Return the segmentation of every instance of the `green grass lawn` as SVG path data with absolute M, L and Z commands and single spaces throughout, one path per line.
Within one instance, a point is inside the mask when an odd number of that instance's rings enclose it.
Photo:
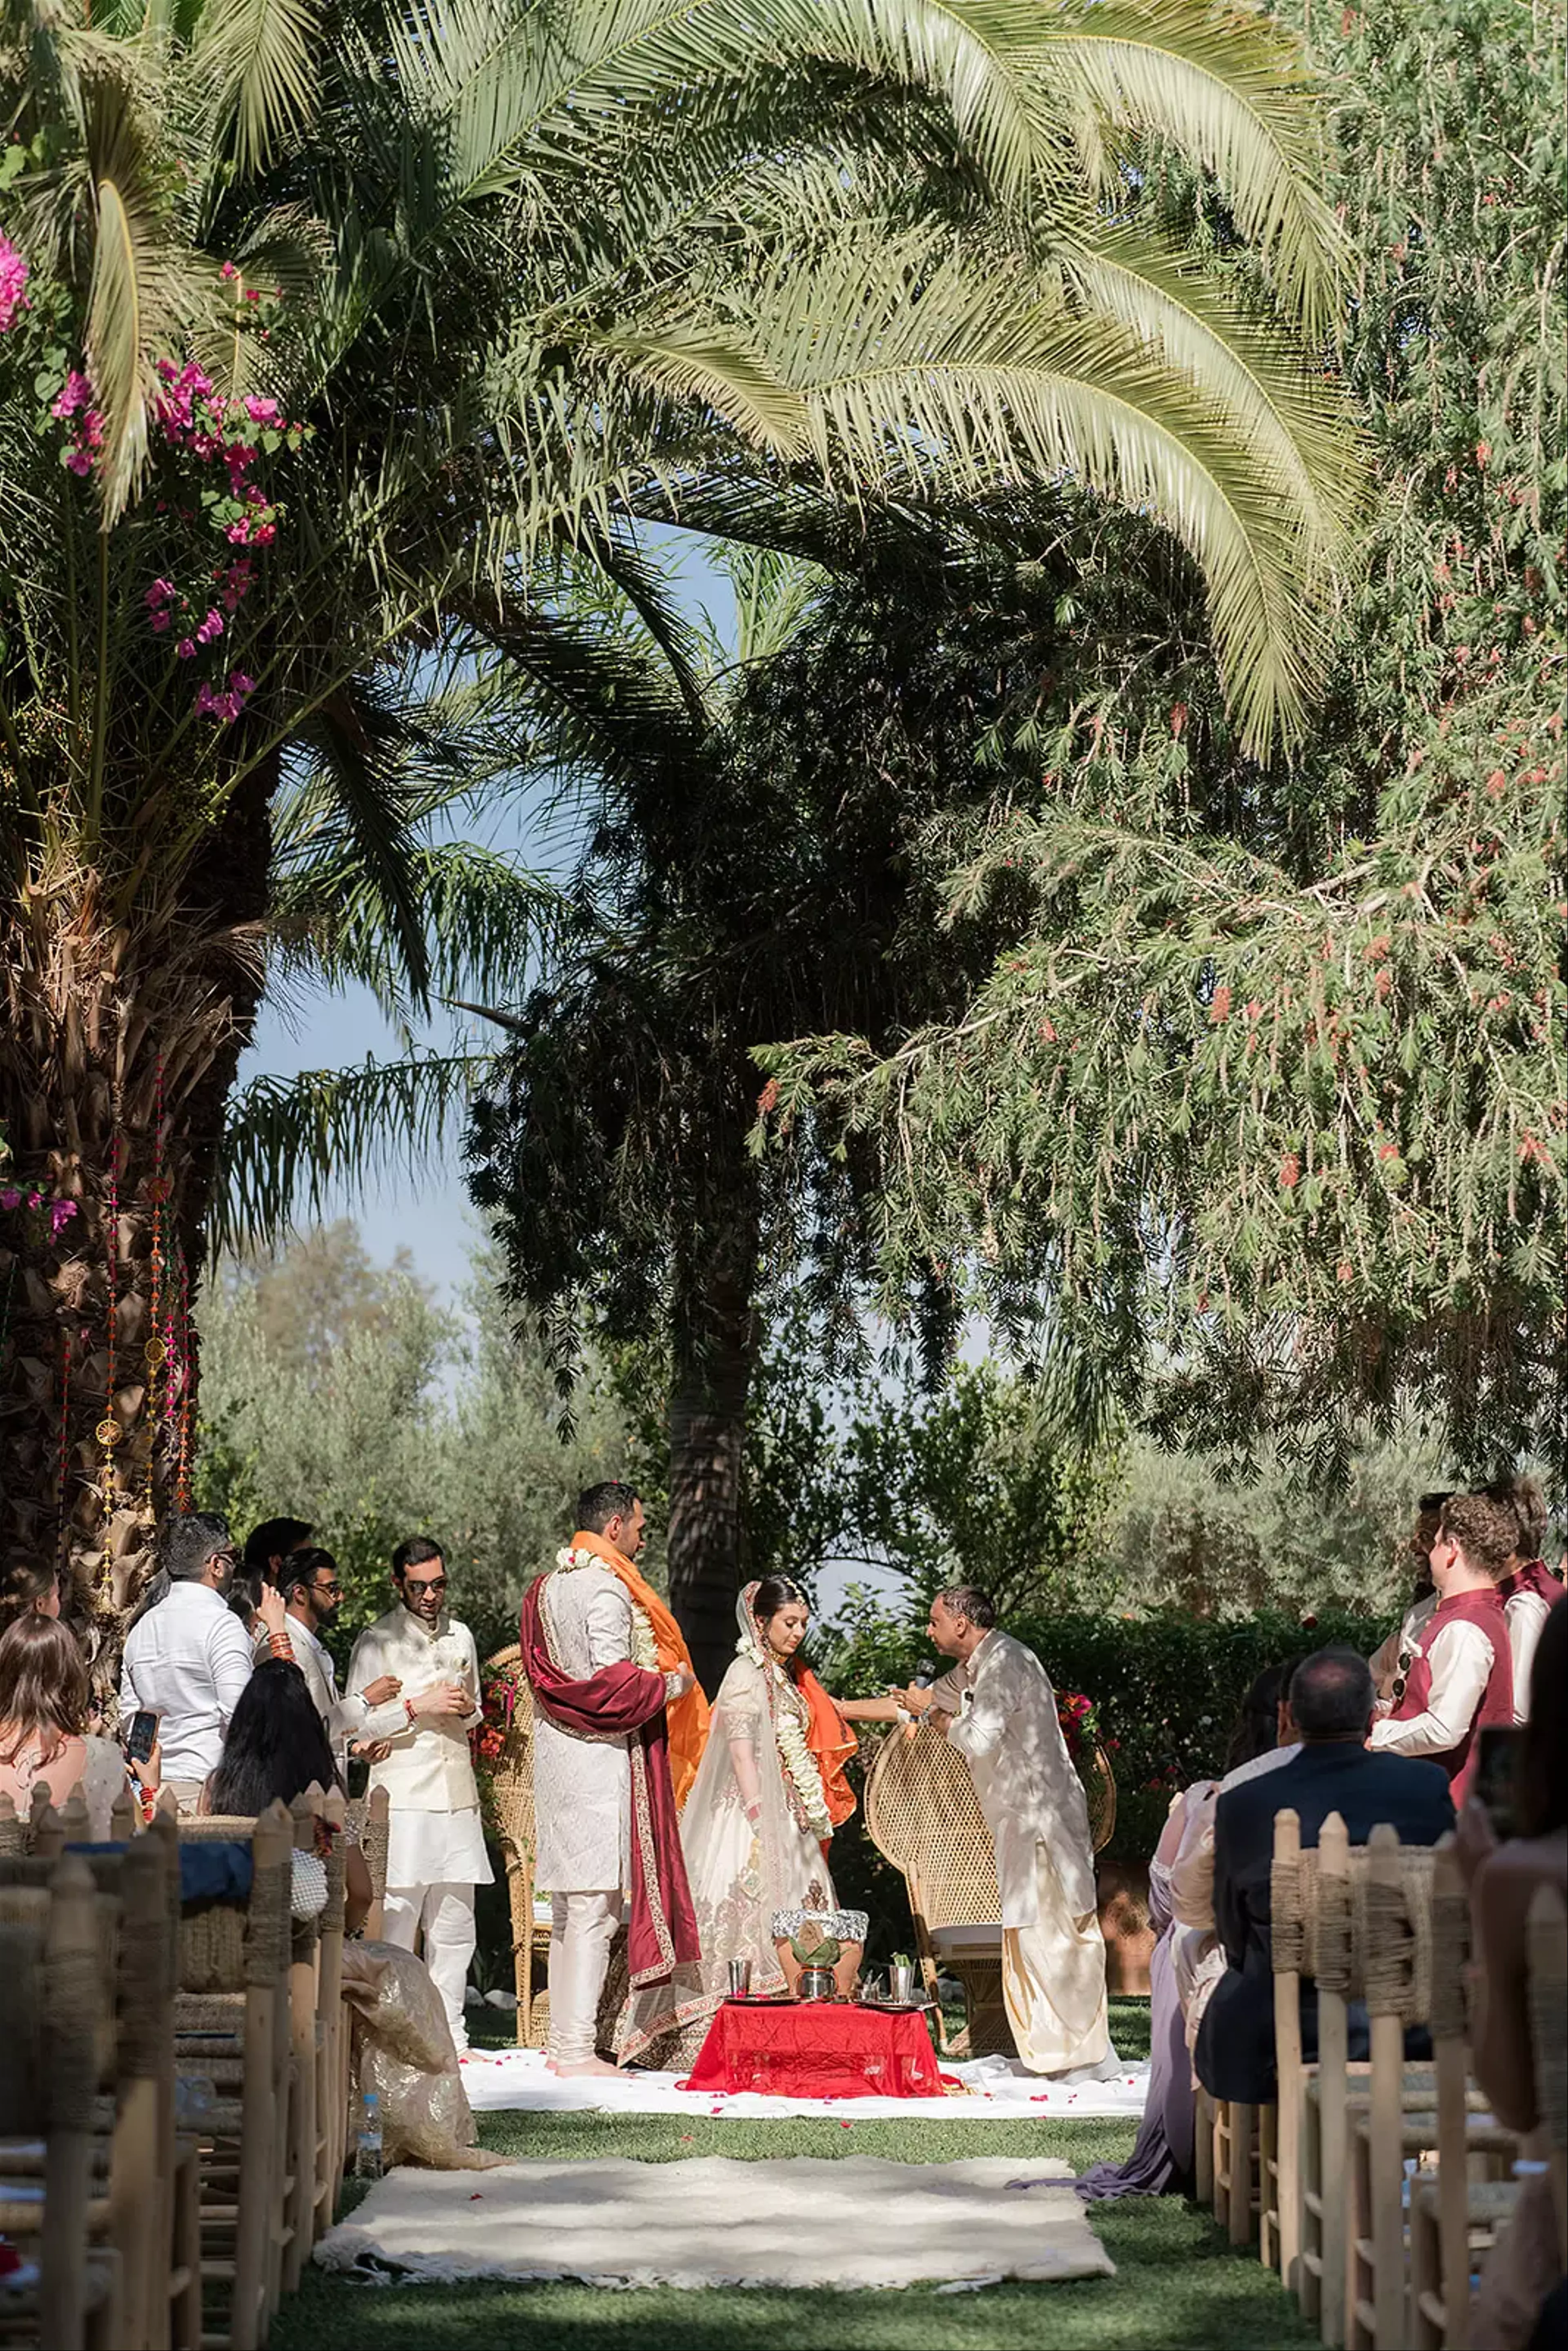
M 658 2289 L 614 2292 L 570 2285 L 365 2286 L 308 2270 L 299 2294 L 285 2305 L 269 2337 L 273 2351 L 496 2351 L 517 2345 L 541 2351 L 1260 2351 L 1316 2341 L 1272 2276 L 1253 2259 L 1238 2257 L 1205 2215 L 1175 2199 L 1143 2199 L 1090 2208 L 1092 2223 L 1117 2266 L 1117 2277 L 940 2295 L 928 2289 L 850 2293 Z M 616 2157 L 662 2162 L 717 2154 L 747 2161 L 797 2154 L 837 2160 L 854 2154 L 921 2163 L 986 2154 L 1031 2160 L 1061 2157 L 1077 2171 L 1128 2153 L 1136 2132 L 1132 2123 L 1035 2121 L 998 2124 L 865 2122 L 845 2131 L 837 2121 L 788 2120 L 739 2123 L 673 2116 L 496 2114 L 480 2116 L 481 2142 L 515 2158 L 559 2160 Z M 1120 2054 L 1147 2054 L 1147 2002 L 1114 2002 L 1112 2027 Z

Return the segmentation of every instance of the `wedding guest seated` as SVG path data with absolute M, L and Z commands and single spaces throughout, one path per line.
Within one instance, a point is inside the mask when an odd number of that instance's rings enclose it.
M 1487 1813 L 1473 1797 L 1464 1807 L 1457 1845 L 1470 1887 L 1474 1952 L 1473 2073 L 1499 2120 L 1524 2138 L 1523 2157 L 1540 2168 L 1525 2174 L 1513 2216 L 1487 2258 L 1470 2329 L 1471 2341 L 1505 2351 L 1531 2343 L 1542 2304 L 1561 2278 L 1546 2139 L 1538 2112 L 1527 1959 L 1527 1922 L 1532 1895 L 1544 1884 L 1568 1898 L 1568 1609 L 1553 1608 L 1535 1647 L 1528 1719 L 1518 1755 L 1513 1802 L 1517 1835 L 1500 1844 Z
M 1227 1966 L 1205 2012 L 1195 2052 L 1198 2079 L 1215 2097 L 1258 2105 L 1274 2098 L 1273 1991 L 1270 1947 L 1270 1872 L 1275 1813 L 1288 1807 L 1299 1813 L 1302 1846 L 1316 1846 L 1323 1821 L 1333 1812 L 1343 1816 L 1352 1844 L 1363 1844 L 1378 1823 L 1390 1823 L 1407 1844 L 1433 1844 L 1455 1824 L 1446 1777 L 1434 1764 L 1367 1751 L 1374 1704 L 1373 1677 L 1364 1659 L 1348 1648 L 1328 1648 L 1304 1660 L 1292 1677 L 1290 1704 L 1301 1750 L 1273 1772 L 1221 1794 L 1215 1812 L 1214 1906 Z M 1303 1984 L 1301 1999 L 1303 2053 L 1316 2053 L 1316 1989 Z M 1353 2056 L 1366 2054 L 1364 2017 L 1358 2036 L 1353 2016 Z
M 1289 1694 L 1298 1661 L 1291 1659 L 1261 1670 L 1249 1688 L 1232 1730 L 1221 1781 L 1196 1783 L 1184 1801 L 1185 1818 L 1169 1872 L 1169 1901 L 1176 1926 L 1171 1954 L 1173 1974 L 1186 2052 L 1192 2052 L 1209 1998 L 1224 1972 L 1226 1962 L 1214 1916 L 1214 1816 L 1219 1795 L 1281 1768 L 1300 1750 Z
M 204 1789 L 198 1809 L 203 1815 L 255 1817 L 276 1800 L 289 1805 L 314 1784 L 326 1791 L 338 1782 L 336 1763 L 326 1729 L 301 1669 L 293 1661 L 273 1658 L 258 1663 L 235 1708 L 217 1762 Z M 349 1845 L 346 1859 L 348 1923 L 350 1933 L 361 1922 L 374 1896 L 368 1867 L 358 1846 Z
M 57 1619 L 61 1612 L 59 1576 L 54 1563 L 42 1562 L 29 1553 L 20 1552 L 10 1554 L 0 1573 L 0 1635 L 22 1616 L 35 1614 Z
M 90 1837 L 100 1842 L 110 1836 L 110 1808 L 127 1783 L 127 1763 L 119 1746 L 88 1732 L 91 1691 L 86 1662 L 76 1636 L 54 1616 L 28 1613 L 14 1621 L 0 1638 L 0 1792 L 11 1797 L 21 1818 L 26 1818 L 36 1787 L 44 1786 L 57 1809 L 79 1791 L 88 1807 Z
M 1452 1496 L 1443 1506 L 1429 1557 L 1438 1604 L 1414 1644 L 1412 1661 L 1390 1711 L 1375 1723 L 1369 1742 L 1374 1750 L 1441 1762 L 1451 1782 L 1456 1804 L 1463 1802 L 1479 1760 L 1479 1731 L 1490 1725 L 1507 1726 L 1513 1722 L 1512 1668 L 1507 1623 L 1499 1586 L 1508 1573 L 1519 1534 L 1514 1508 L 1477 1492 Z

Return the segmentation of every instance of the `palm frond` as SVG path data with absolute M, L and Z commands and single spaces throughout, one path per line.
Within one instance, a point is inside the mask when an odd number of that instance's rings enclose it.
M 466 1114 L 470 1095 L 490 1067 L 484 1055 L 427 1053 L 396 1062 L 366 1061 L 362 1068 L 304 1072 L 292 1079 L 256 1078 L 231 1099 L 219 1160 L 211 1245 L 214 1250 L 269 1244 L 281 1238 L 297 1217 L 319 1217 L 329 1193 L 351 1168 L 356 1185 L 366 1189 L 384 1175 L 420 1168 L 430 1152 L 453 1134 Z
M 308 120 L 315 101 L 319 13 L 313 0 L 204 0 L 194 49 L 195 60 L 213 78 L 218 142 L 231 146 L 234 163 L 241 173 L 260 173 L 268 168 Z

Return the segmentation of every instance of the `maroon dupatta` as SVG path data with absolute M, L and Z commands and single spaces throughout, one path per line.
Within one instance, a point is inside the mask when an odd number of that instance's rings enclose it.
M 601 1668 L 589 1677 L 577 1679 L 563 1673 L 550 1650 L 540 1601 L 543 1575 L 528 1589 L 521 1605 L 519 1633 L 522 1666 L 541 1709 L 569 1729 L 602 1739 L 626 1738 L 632 1773 L 632 1912 L 627 1952 L 632 1990 L 666 1980 L 677 1964 L 695 1963 L 701 1953 L 679 1835 L 667 1747 L 664 1675 L 624 1660 Z

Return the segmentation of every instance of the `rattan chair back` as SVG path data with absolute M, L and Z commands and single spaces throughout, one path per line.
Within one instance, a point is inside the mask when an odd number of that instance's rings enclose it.
M 520 2045 L 538 2045 L 533 1991 L 535 1821 L 532 1763 L 532 1709 L 526 1686 L 521 1686 L 500 1753 L 490 1765 L 491 1825 L 501 1848 L 506 1867 L 513 1938 L 514 1977 L 517 2002 L 517 2037 Z M 505 1673 L 516 1673 L 522 1664 L 520 1646 L 513 1643 L 486 1660 L 483 1671 L 486 1680 Z M 540 2019 L 545 2014 L 540 1995 Z
M 922 1722 L 909 1738 L 900 1729 L 885 1736 L 865 1778 L 864 1823 L 873 1844 L 905 1877 L 912 1911 L 925 1929 L 995 1921 L 1000 1917 L 994 1844 L 979 1807 L 967 1760 L 937 1731 Z

